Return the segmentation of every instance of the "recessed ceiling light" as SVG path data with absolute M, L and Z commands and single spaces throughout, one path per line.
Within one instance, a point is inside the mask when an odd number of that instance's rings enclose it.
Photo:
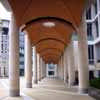
M 50 28 L 55 26 L 55 23 L 53 22 L 45 22 L 44 21 L 43 26 L 47 27 L 51 27 Z

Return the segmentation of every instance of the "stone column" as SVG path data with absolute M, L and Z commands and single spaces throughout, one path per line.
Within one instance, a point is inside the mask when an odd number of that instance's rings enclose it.
M 40 56 L 40 81 L 42 78 L 42 58 Z
M 68 65 L 68 75 L 69 77 L 68 82 L 69 86 L 74 85 L 75 79 L 75 66 L 74 61 L 73 48 L 73 42 L 71 40 L 71 42 L 68 46 L 67 51 L 67 55 L 68 59 L 67 57 Z
M 60 60 L 59 60 L 57 68 L 57 73 L 59 79 L 60 77 L 60 71 L 61 65 L 60 64 Z
M 43 59 L 41 57 L 41 79 L 43 79 L 43 73 L 44 75 L 43 70 Z
M 88 91 L 89 76 L 88 65 L 88 49 L 87 38 L 86 27 L 85 16 L 85 12 L 84 15 L 82 17 L 82 22 L 78 30 L 78 41 L 79 55 L 79 64 L 78 68 L 79 74 L 79 92 L 82 93 L 87 93 Z
M 33 50 L 33 83 L 37 84 L 37 56 L 36 51 L 36 47 L 34 45 Z
M 62 66 L 61 59 L 60 57 L 59 64 L 59 78 L 62 79 Z
M 44 60 L 43 62 L 43 75 L 44 73 L 43 78 L 47 77 L 46 76 L 46 65 Z
M 37 52 L 37 63 L 36 61 L 37 65 L 37 83 L 39 80 L 39 54 Z
M 32 88 L 32 49 L 31 42 L 29 38 L 28 33 L 25 32 L 25 78 L 26 84 L 26 88 Z
M 63 63 L 64 60 L 62 55 L 61 58 L 61 67 L 60 65 L 61 69 L 61 78 L 63 81 L 64 77 L 64 61 Z
M 46 64 L 46 77 L 48 77 L 48 64 Z
M 9 24 L 11 24 L 10 29 L 11 29 L 9 33 L 9 95 L 15 97 L 15 96 L 19 96 L 20 94 L 19 79 L 19 32 L 18 28 L 16 24 L 15 18 L 14 17 L 12 13 L 11 23 Z
M 57 78 L 59 78 L 59 63 L 58 61 L 57 68 Z
M 39 60 L 40 64 L 39 63 L 40 66 L 40 81 L 42 78 L 42 60 L 41 56 Z
M 44 62 L 42 58 L 42 78 L 44 78 Z
M 67 67 L 67 59 L 66 50 L 65 48 L 64 57 L 64 81 L 66 84 L 67 80 L 67 76 L 68 78 L 67 73 L 68 75 L 67 70 L 68 70 Z
M 57 79 L 57 64 L 55 64 L 55 76 Z
M 41 69 L 40 60 L 40 56 L 41 55 L 37 54 L 37 70 L 38 74 L 37 72 L 38 81 L 42 80 L 41 79 Z

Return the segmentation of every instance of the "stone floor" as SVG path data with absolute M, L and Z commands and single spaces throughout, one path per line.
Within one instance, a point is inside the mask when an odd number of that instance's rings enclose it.
M 33 83 L 33 88 L 31 89 L 26 89 L 24 84 L 25 82 L 24 83 L 24 78 L 21 78 L 20 80 L 21 92 L 21 96 L 19 97 L 9 97 L 8 95 L 9 83 L 8 79 L 0 79 L 0 100 L 96 100 L 91 97 L 87 95 L 83 95 L 78 93 L 77 89 L 77 85 L 76 87 L 69 87 L 65 84 L 64 84 L 62 80 L 54 79 L 51 78 L 51 79 L 46 78 L 44 79 L 40 82 L 39 83 L 38 85 L 34 84 Z

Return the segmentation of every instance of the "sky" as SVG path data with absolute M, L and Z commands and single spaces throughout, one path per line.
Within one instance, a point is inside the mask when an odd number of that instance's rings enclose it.
M 7 11 L 1 3 L 0 1 L 0 19 L 4 19 L 9 20 L 11 19 L 11 13 Z

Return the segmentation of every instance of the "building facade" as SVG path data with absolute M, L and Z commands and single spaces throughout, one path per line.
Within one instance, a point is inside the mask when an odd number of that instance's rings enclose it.
M 46 76 L 49 77 L 53 77 L 53 78 L 57 77 L 57 65 L 55 64 L 50 63 L 52 64 L 47 64 L 46 67 Z
M 7 20 L 1 20 L 0 25 L 0 75 L 1 77 L 5 77 L 8 76 L 8 66 L 9 52 L 9 41 L 8 43 L 9 39 L 9 21 Z
M 94 1 L 91 5 L 86 14 L 87 29 L 88 44 L 88 53 L 89 65 L 91 66 L 88 68 L 94 72 L 94 77 L 100 77 L 100 0 L 94 0 Z M 92 74 L 92 72 L 89 73 Z
M 9 69 L 8 65 L 9 66 L 8 62 L 9 56 L 9 22 L 11 21 L 7 20 L 1 20 L 0 23 L 0 77 L 7 77 L 8 75 Z M 24 75 L 24 33 L 20 32 L 22 33 L 19 33 L 19 42 L 20 40 L 19 45 L 19 58 L 20 56 L 19 62 L 20 74 L 21 76 Z
M 87 30 L 85 31 L 87 31 L 87 35 L 88 49 L 88 56 L 89 72 L 89 78 L 91 79 L 95 77 L 100 77 L 100 0 L 94 0 L 94 1 L 90 6 L 86 13 L 86 21 L 87 27 L 86 25 Z M 76 34 L 72 36 L 75 38 L 73 38 L 74 42 L 73 44 L 74 50 L 75 65 L 75 69 L 77 73 L 78 65 L 78 57 L 77 55 L 79 54 L 78 49 L 78 43 L 77 38 L 78 38 Z

